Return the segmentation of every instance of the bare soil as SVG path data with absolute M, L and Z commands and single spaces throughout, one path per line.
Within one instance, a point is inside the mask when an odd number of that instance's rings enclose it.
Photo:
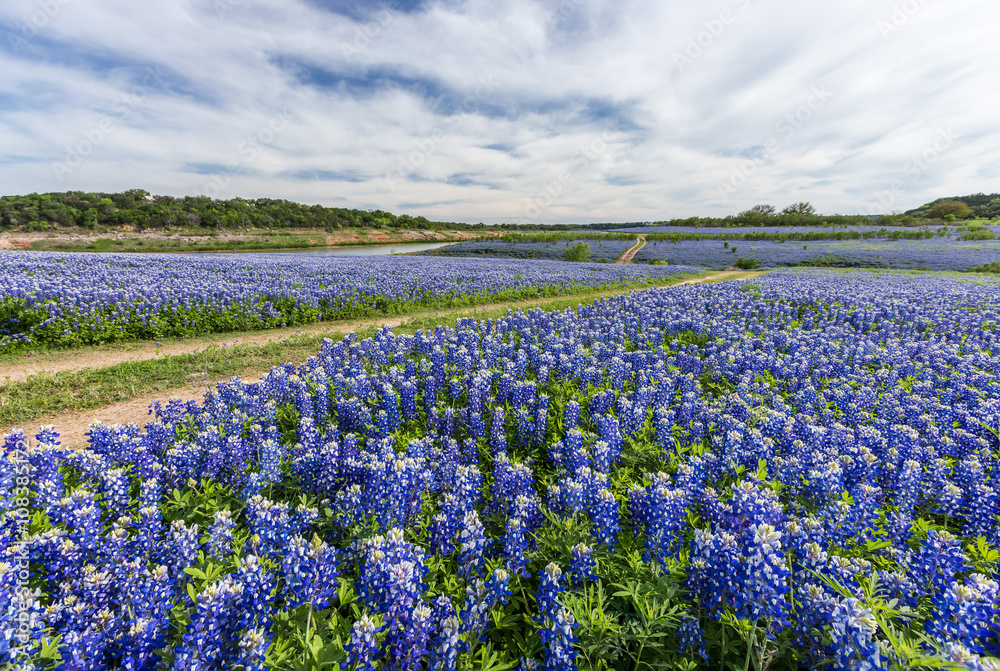
M 68 229 L 64 231 L 24 232 L 0 232 L 0 250 L 23 250 L 40 241 L 54 242 L 68 240 L 87 244 L 101 239 L 124 240 L 137 240 L 153 242 L 177 241 L 192 244 L 209 240 L 221 242 L 267 241 L 271 238 L 262 231 L 252 231 L 239 232 L 233 231 L 202 235 L 196 235 L 163 231 L 137 231 L 124 229 L 109 231 L 90 231 L 83 229 Z M 347 244 L 370 243 L 374 244 L 399 242 L 403 240 L 422 241 L 440 241 L 463 240 L 499 233 L 487 231 L 480 232 L 441 230 L 416 230 L 400 231 L 391 237 L 379 229 L 354 229 L 331 234 L 325 231 L 302 229 L 275 229 L 277 233 L 305 236 L 314 235 L 313 243 L 334 246 Z
M 537 306 L 566 300 L 572 296 L 558 296 L 537 300 L 495 304 L 395 317 L 311 324 L 297 329 L 285 329 L 182 340 L 161 345 L 142 343 L 132 349 L 59 352 L 26 357 L 20 364 L 0 366 L 0 379 L 9 378 L 8 383 L 23 381 L 29 376 L 43 371 L 52 372 L 104 367 L 128 360 L 145 360 L 157 357 L 192 353 L 214 344 L 262 344 L 283 339 L 296 332 L 308 334 L 345 333 L 383 325 L 398 327 L 407 318 L 417 318 L 431 314 L 467 313 L 472 309 L 488 310 L 508 306 L 513 309 Z M 173 398 L 201 400 L 206 391 L 229 379 L 194 376 L 190 385 L 137 397 L 90 411 L 65 413 L 34 421 L 30 427 L 22 426 L 26 433 L 33 434 L 38 425 L 54 425 L 60 432 L 63 446 L 70 448 L 84 447 L 87 443 L 86 433 L 92 423 L 117 424 L 142 424 L 150 420 L 149 405 L 155 401 Z M 706 276 L 683 281 L 674 286 L 756 277 L 763 273 L 737 271 L 719 271 Z M 246 380 L 257 379 L 269 370 L 261 370 L 245 376 Z M 608 291 L 608 296 L 626 293 L 632 289 Z
M 639 236 L 635 245 L 626 250 L 615 262 L 617 264 L 631 264 L 633 261 L 637 253 L 644 247 L 647 242 L 645 237 Z

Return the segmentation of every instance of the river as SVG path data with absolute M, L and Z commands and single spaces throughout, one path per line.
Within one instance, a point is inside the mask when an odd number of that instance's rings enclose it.
M 311 254 L 324 255 L 359 256 L 375 256 L 380 255 L 403 254 L 437 249 L 455 243 L 450 242 L 446 243 L 409 243 L 378 245 L 364 245 L 321 248 L 311 248 L 287 250 L 277 250 L 271 251 L 265 250 L 255 251 L 251 253 Z

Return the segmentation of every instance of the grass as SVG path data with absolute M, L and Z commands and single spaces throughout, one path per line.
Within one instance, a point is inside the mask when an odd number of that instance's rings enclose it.
M 309 241 L 301 238 L 288 236 L 271 240 L 257 240 L 219 241 L 211 240 L 191 242 L 181 240 L 128 238 L 120 239 L 101 238 L 92 241 L 80 240 L 42 240 L 31 243 L 30 251 L 61 251 L 129 253 L 243 251 L 318 248 L 329 247 L 325 243 Z
M 978 269 L 974 269 L 967 271 L 916 269 L 868 268 L 809 267 L 799 267 L 799 269 L 805 269 L 830 273 L 837 273 L 846 275 L 863 274 L 877 274 L 919 276 L 948 277 L 971 282 L 997 282 L 997 276 L 987 271 L 982 271 Z M 784 268 L 788 270 L 793 268 Z
M 363 314 L 326 321 L 320 321 L 296 324 L 292 327 L 300 330 L 325 329 L 329 324 L 335 328 L 338 322 L 353 322 L 390 317 L 432 315 L 472 309 L 477 305 L 502 302 L 506 305 L 528 306 L 560 297 L 572 298 L 599 295 L 610 295 L 630 290 L 672 285 L 684 280 L 701 277 L 708 273 L 704 272 L 662 279 L 651 279 L 628 283 L 619 282 L 561 294 L 552 293 L 509 300 L 499 297 L 478 298 L 466 301 L 444 300 L 437 306 L 391 306 L 387 309 L 375 309 Z M 65 359 L 69 356 L 90 353 L 133 351 L 147 349 L 155 342 L 162 344 L 211 341 L 218 342 L 280 331 L 290 332 L 290 329 L 252 330 L 202 333 L 184 337 L 162 337 L 155 340 L 126 340 L 68 348 L 45 343 L 33 344 L 30 349 L 20 349 L 0 353 L 0 365 L 12 365 L 30 361 L 52 362 Z
M 105 367 L 36 374 L 21 382 L 10 382 L 0 385 L 0 425 L 28 424 L 39 419 L 63 413 L 93 410 L 147 394 L 160 393 L 236 376 L 255 375 L 289 361 L 303 361 L 317 353 L 324 338 L 341 339 L 346 331 L 291 335 L 286 339 L 265 344 L 211 345 L 196 353 L 166 356 L 142 361 L 127 361 Z M 516 301 L 501 306 L 486 308 L 466 308 L 454 311 L 417 313 L 393 330 L 398 334 L 410 334 L 440 326 L 452 326 L 457 319 L 469 317 L 479 319 L 504 317 L 510 309 L 530 309 L 537 306 L 552 311 L 592 304 L 602 298 L 635 289 L 650 288 L 648 284 L 613 290 L 595 289 L 551 300 Z M 658 286 L 669 286 L 687 279 L 705 277 L 707 272 L 654 283 Z M 379 326 L 375 324 L 355 331 L 359 338 L 372 337 Z M 763 274 L 749 272 L 724 279 L 754 277 Z
M 225 378 L 259 372 L 292 359 L 304 359 L 316 354 L 324 336 L 293 336 L 286 340 L 260 345 L 212 346 L 196 353 L 170 356 L 142 361 L 128 361 L 100 368 L 37 374 L 20 383 L 6 383 L 0 387 L 0 424 L 28 423 L 37 419 L 66 412 L 83 411 L 99 408 L 146 394 L 167 391 Z

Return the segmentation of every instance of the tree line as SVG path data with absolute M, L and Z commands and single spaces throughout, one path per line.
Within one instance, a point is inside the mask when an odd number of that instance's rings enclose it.
M 422 216 L 398 215 L 380 210 L 364 210 L 307 205 L 284 200 L 267 198 L 218 200 L 203 196 L 178 197 L 151 195 L 145 190 L 134 189 L 120 193 L 98 193 L 76 192 L 33 194 L 18 196 L 0 196 L 0 229 L 35 230 L 39 231 L 73 227 L 92 229 L 99 227 L 119 228 L 133 227 L 139 230 L 180 228 L 235 229 L 306 228 L 339 229 L 347 228 L 454 229 L 484 228 L 483 224 L 472 226 L 463 223 L 431 221 Z
M 398 215 L 380 210 L 365 210 L 308 205 L 280 199 L 215 199 L 205 196 L 178 197 L 154 195 L 140 188 L 119 193 L 91 193 L 78 191 L 8 196 L 0 196 L 0 230 L 44 231 L 75 227 L 85 228 L 186 229 L 196 228 L 233 230 L 246 229 L 329 229 L 359 228 L 481 230 L 488 228 L 483 224 L 431 221 L 422 216 Z M 591 230 L 603 231 L 632 226 L 724 227 L 851 226 L 878 224 L 884 226 L 903 226 L 934 220 L 954 221 L 968 218 L 989 219 L 1000 217 L 1000 194 L 975 194 L 958 198 L 942 198 L 907 212 L 875 217 L 864 215 L 819 215 L 809 202 L 794 203 L 779 211 L 772 205 L 758 205 L 737 214 L 725 217 L 696 217 L 636 223 L 538 224 L 503 223 L 489 228 L 514 232 Z

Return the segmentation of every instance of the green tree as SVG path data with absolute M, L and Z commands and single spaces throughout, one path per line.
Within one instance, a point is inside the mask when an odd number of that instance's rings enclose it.
M 800 202 L 788 206 L 782 210 L 782 214 L 801 215 L 811 216 L 816 214 L 815 208 L 808 202 Z
M 578 262 L 584 262 L 590 259 L 592 252 L 590 245 L 582 242 L 581 242 L 566 250 L 565 254 L 565 258 L 567 261 Z
M 962 219 L 968 217 L 971 213 L 970 209 L 964 202 L 955 200 L 939 203 L 931 207 L 927 212 L 927 216 L 932 219 L 944 219 L 949 215 L 953 215 L 957 219 Z
M 776 209 L 774 206 L 765 204 L 758 204 L 741 213 L 740 216 L 749 217 L 772 216 L 776 214 Z

